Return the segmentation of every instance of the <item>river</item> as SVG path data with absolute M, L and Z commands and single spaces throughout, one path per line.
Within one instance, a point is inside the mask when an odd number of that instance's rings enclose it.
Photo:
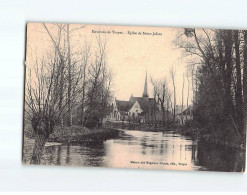
M 79 145 L 71 144 L 46 146 L 43 157 L 42 164 L 55 165 L 62 165 L 94 167 L 136 168 L 157 169 L 182 170 L 235 171 L 238 172 L 243 170 L 245 157 L 244 153 L 200 142 L 189 137 L 180 135 L 181 134 L 170 132 L 154 132 L 130 130 L 121 130 L 117 138 L 104 141 L 88 142 Z

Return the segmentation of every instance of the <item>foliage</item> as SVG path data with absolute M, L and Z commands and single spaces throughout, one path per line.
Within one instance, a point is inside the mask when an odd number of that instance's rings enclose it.
M 195 70 L 192 74 L 193 78 L 192 83 L 195 87 L 193 87 L 193 110 L 194 120 L 201 126 L 213 133 L 218 132 L 222 135 L 233 135 L 237 137 L 241 135 L 245 135 L 246 127 L 244 124 L 244 115 L 246 118 L 246 109 L 247 99 L 243 97 L 246 86 L 244 86 L 247 81 L 244 75 L 246 68 L 247 56 L 242 55 L 247 52 L 246 47 L 247 42 L 245 38 L 246 31 L 197 29 L 185 29 L 178 33 L 178 38 L 176 41 L 177 46 L 183 50 L 188 63 L 188 69 Z
M 35 52 L 28 56 L 26 63 L 25 110 L 25 121 L 29 121 L 32 125 L 36 137 L 34 150 L 32 158 L 32 163 L 40 163 L 42 150 L 47 140 L 54 130 L 55 126 L 60 124 L 62 126 L 66 125 L 70 126 L 76 123 L 75 118 L 79 119 L 83 125 L 87 124 L 90 128 L 100 125 L 107 112 L 111 98 L 111 83 L 113 78 L 111 71 L 107 66 L 106 56 L 106 41 L 99 36 L 96 37 L 95 50 L 91 52 L 91 46 L 86 41 L 83 48 L 77 46 L 81 35 L 77 34 L 85 27 L 73 28 L 68 24 L 42 24 L 43 29 L 47 39 L 49 40 L 49 44 L 44 42 L 45 47 L 43 52 L 37 53 Z M 80 110 L 78 113 L 78 107 Z

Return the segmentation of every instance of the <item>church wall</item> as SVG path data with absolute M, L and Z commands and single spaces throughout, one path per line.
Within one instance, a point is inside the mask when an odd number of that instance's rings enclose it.
M 142 113 L 143 111 L 141 108 L 140 104 L 138 102 L 137 100 L 133 105 L 129 111 L 131 116 L 134 112 L 135 116 L 135 117 L 139 115 L 138 114 Z

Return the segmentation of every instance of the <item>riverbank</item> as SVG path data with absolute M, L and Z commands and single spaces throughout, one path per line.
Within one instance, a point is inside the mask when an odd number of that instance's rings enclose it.
M 24 136 L 23 141 L 24 141 L 23 144 L 23 149 L 22 153 L 23 151 L 22 160 L 25 165 L 26 164 L 30 163 L 33 151 L 35 140 L 34 138 L 29 138 L 31 137 Z M 61 143 L 47 142 L 45 145 L 45 147 L 49 146 L 53 146 L 62 145 Z
M 101 142 L 85 142 L 85 144 L 62 144 L 47 142 L 50 147 L 44 147 L 41 163 L 43 165 L 76 166 L 93 167 L 117 167 L 142 168 L 187 170 L 212 171 L 232 171 L 239 172 L 244 170 L 245 160 L 245 153 L 241 151 L 233 150 L 229 148 L 221 147 L 211 144 L 206 144 L 200 141 L 194 141 L 191 137 L 178 134 L 174 134 L 171 132 L 164 133 L 160 132 L 130 131 L 126 130 L 124 132 L 120 131 L 119 135 L 112 141 Z M 30 142 L 28 153 L 25 156 L 26 163 L 29 163 L 31 158 L 32 152 L 31 148 L 35 141 L 29 139 L 24 142 L 26 143 Z M 143 164 L 131 163 L 131 161 L 138 162 L 146 162 Z M 180 158 L 174 161 L 174 154 Z M 153 162 L 152 167 L 151 168 L 149 162 Z M 120 158 L 125 155 L 125 158 Z
M 88 128 L 77 125 L 76 127 L 75 125 L 70 127 L 66 127 L 56 126 L 54 131 L 49 137 L 47 141 L 46 146 L 62 145 L 63 144 L 72 143 L 77 144 L 94 141 L 104 141 L 108 139 L 112 139 L 118 136 L 119 131 L 116 129 L 110 128 L 106 128 L 108 127 L 102 128 L 88 129 Z M 35 141 L 35 137 L 32 132 L 32 127 L 30 126 L 26 126 L 24 130 L 23 155 L 23 161 L 25 164 L 29 162 L 30 162 Z
M 233 137 L 227 138 L 222 136 L 218 136 L 217 134 L 212 135 L 210 134 L 203 134 L 201 135 L 200 136 L 200 140 L 210 144 L 213 144 L 221 146 L 227 147 L 238 150 L 245 151 L 246 149 L 246 145 L 244 144 L 243 143 L 242 137 Z
M 221 147 L 225 147 L 229 148 L 243 151 L 246 149 L 245 140 L 245 135 L 244 137 L 238 136 L 230 129 L 225 129 L 225 133 L 224 131 L 211 131 L 211 132 L 205 128 L 200 128 L 202 129 L 196 128 L 186 128 L 182 127 L 180 131 L 180 134 L 192 137 L 192 139 L 196 139 L 204 142 L 208 144 L 210 144 L 217 145 Z
M 75 142 L 77 143 L 83 141 L 93 141 L 91 140 L 98 141 L 102 141 L 116 137 L 118 134 L 118 130 L 115 128 L 110 127 L 96 128 L 91 129 L 78 125 L 74 125 L 69 127 L 56 126 L 53 133 L 49 136 L 48 142 L 57 142 L 62 143 Z M 33 133 L 32 128 L 30 125 L 25 127 L 24 132 L 24 137 L 32 138 L 36 138 L 35 137 Z
M 88 141 L 102 141 L 116 137 L 118 134 L 118 130 L 117 130 L 113 128 L 97 128 L 91 129 L 81 126 L 77 126 L 65 127 L 57 126 L 54 131 L 50 136 L 48 140 L 49 141 L 53 142 L 66 143 L 78 143 Z
M 160 126 L 156 127 L 147 125 L 146 124 L 132 123 L 112 122 L 108 124 L 111 128 L 115 128 L 129 130 L 149 131 L 154 132 L 171 132 L 178 133 L 182 135 L 191 137 L 194 140 L 200 140 L 208 143 L 230 148 L 240 150 L 244 150 L 246 149 L 246 145 L 242 144 L 244 142 L 242 137 L 236 137 L 234 133 L 226 135 L 222 135 L 222 132 L 218 132 L 210 133 L 205 129 L 200 129 L 196 127 L 192 126 L 191 127 L 181 126 L 166 126 L 164 127 Z
M 147 131 L 158 132 L 171 131 L 175 131 L 175 129 L 170 127 L 158 126 L 154 126 L 146 124 L 134 123 L 130 122 L 132 123 L 118 121 L 116 122 L 109 122 L 106 126 L 110 128 L 118 129 L 131 130 Z

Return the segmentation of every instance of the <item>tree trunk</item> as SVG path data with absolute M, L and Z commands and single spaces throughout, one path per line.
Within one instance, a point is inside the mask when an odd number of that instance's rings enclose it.
M 59 103 L 59 110 L 61 114 L 62 112 L 63 97 L 64 93 L 64 63 L 63 59 L 59 59 L 61 60 L 61 64 L 59 65 L 63 66 L 61 68 L 61 73 L 60 88 L 60 92 L 59 96 L 60 94 Z M 62 127 L 64 126 L 64 122 L 63 117 L 64 117 L 62 113 L 61 115 L 61 119 L 60 123 L 61 121 L 61 125 Z
M 68 23 L 67 28 L 67 37 L 68 53 L 68 106 L 69 122 L 69 126 L 73 125 L 72 124 L 72 120 L 71 105 L 71 87 L 72 83 L 71 72 L 71 58 L 70 43 L 69 25 Z
M 175 81 L 175 77 L 174 79 L 175 75 L 173 68 L 172 70 L 172 79 L 173 89 L 174 95 L 173 93 L 174 97 L 174 100 L 173 105 L 174 103 L 173 108 L 173 121 L 175 125 L 176 119 L 176 92 Z
M 153 109 L 154 115 L 154 120 L 155 126 L 156 128 L 156 101 L 154 99 L 154 103 L 153 107 L 154 105 Z
M 165 126 L 165 113 L 164 102 L 161 103 L 162 113 L 162 125 Z
M 188 115 L 189 101 L 189 91 L 190 87 L 189 76 L 187 72 L 187 81 L 188 85 L 187 92 L 187 104 L 186 108 L 187 106 L 186 113 L 186 122 L 188 120 L 187 115 Z
M 193 111 L 195 108 L 194 102 L 195 100 L 195 96 L 194 81 L 194 65 L 192 65 L 191 74 L 191 80 L 192 94 L 192 103 Z
M 33 164 L 40 164 L 41 162 L 42 153 L 46 142 L 47 141 L 47 137 L 43 134 L 37 134 L 35 141 L 35 145 L 34 147 L 32 156 L 31 161 L 30 163 Z
M 243 92 L 244 104 L 243 108 L 244 106 L 244 125 L 242 133 L 243 134 L 245 135 L 246 134 L 247 126 L 247 31 L 244 31 L 244 60 L 243 77 Z M 245 136 L 244 139 L 245 141 Z
M 42 110 L 41 112 L 34 115 L 31 121 L 32 126 L 34 131 L 36 135 L 35 144 L 33 151 L 33 153 L 30 164 L 40 164 L 43 150 L 46 142 L 49 137 L 50 134 L 54 131 L 55 123 L 54 117 L 48 115 L 44 116 L 43 115 Z
M 184 124 L 183 113 L 183 111 L 184 107 L 183 109 L 184 105 L 184 73 L 183 75 L 183 79 L 182 92 L 182 105 L 181 112 L 181 116 L 182 126 Z
M 225 112 L 226 116 L 229 116 L 231 113 L 233 117 L 233 104 L 231 91 L 232 79 L 232 72 L 233 68 L 232 59 L 232 43 L 233 45 L 232 38 L 232 31 L 230 30 L 226 30 L 224 34 L 225 34 L 224 39 L 225 51 L 226 69 L 226 76 L 225 96 Z
M 166 104 L 167 102 L 166 115 L 166 126 L 168 122 L 169 108 L 169 100 L 167 98 L 166 102 L 167 100 Z
M 84 64 L 83 77 L 83 81 L 82 96 L 82 108 L 81 113 L 82 111 L 81 116 L 81 125 L 85 126 L 84 125 L 84 110 L 85 104 L 84 106 L 85 98 L 85 91 L 86 85 L 85 87 L 86 83 L 86 64 Z
M 236 72 L 237 76 L 236 87 L 236 92 L 235 96 L 236 98 L 236 109 L 239 128 L 242 129 L 243 127 L 243 107 L 242 90 L 241 72 L 240 58 L 239 45 L 239 37 L 238 35 L 239 31 L 237 30 L 235 31 L 234 32 L 234 40 L 235 44 L 236 62 Z

